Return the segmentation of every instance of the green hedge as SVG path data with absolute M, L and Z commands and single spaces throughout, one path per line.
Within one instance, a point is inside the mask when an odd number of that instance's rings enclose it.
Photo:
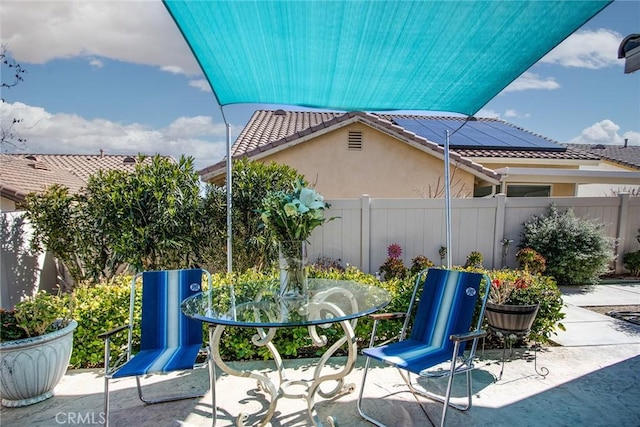
M 126 275 L 117 277 L 111 282 L 91 286 L 83 284 L 75 289 L 74 296 L 73 318 L 78 322 L 78 326 L 74 333 L 74 343 L 70 362 L 70 366 L 76 368 L 87 368 L 102 367 L 104 363 L 104 340 L 97 338 L 98 334 L 105 332 L 116 327 L 128 324 L 129 318 L 131 276 Z M 117 358 L 123 353 L 127 343 L 127 332 L 121 332 L 112 337 L 111 356 Z M 135 349 L 139 348 L 140 332 L 134 330 L 134 337 Z M 139 321 L 140 309 L 135 313 Z M 137 291 L 141 293 L 141 286 L 137 285 Z M 139 302 L 140 298 L 135 299 Z
M 75 332 L 71 366 L 77 368 L 103 367 L 104 341 L 97 338 L 97 334 L 128 323 L 129 292 L 131 276 L 121 276 L 111 283 L 92 286 L 79 286 L 75 292 L 74 316 L 79 325 Z M 405 312 L 410 300 L 415 278 L 396 279 L 380 282 L 373 276 L 352 268 L 341 271 L 337 269 L 315 269 L 311 268 L 310 277 L 352 280 L 381 287 L 390 292 L 393 301 L 383 310 L 387 312 Z M 545 343 L 556 327 L 563 327 L 558 322 L 564 316 L 560 312 L 562 301 L 559 292 L 552 279 L 544 278 L 532 290 L 535 297 L 540 299 L 541 307 L 530 337 Z M 268 348 L 253 346 L 251 339 L 256 331 L 248 328 L 228 328 L 224 333 L 220 348 L 223 359 L 232 360 L 270 359 Z M 317 348 L 313 346 L 306 327 L 279 329 L 273 341 L 284 358 L 320 355 L 325 348 Z M 234 281 L 240 283 L 252 283 L 258 286 L 261 281 L 277 279 L 277 272 L 260 273 L 249 271 L 234 277 Z M 355 331 L 358 347 L 368 346 L 373 321 L 368 318 L 360 318 Z M 380 342 L 398 335 L 402 326 L 402 320 L 380 322 L 377 337 Z M 329 346 L 342 336 L 342 329 L 338 324 L 325 329 L 319 329 L 319 333 L 326 335 Z M 116 356 L 122 353 L 126 344 L 127 333 L 122 333 L 112 339 L 112 355 Z M 221 286 L 228 281 L 225 274 L 214 274 L 213 286 Z M 139 346 L 139 331 L 134 331 L 134 352 Z M 207 328 L 203 326 L 203 337 L 208 342 Z M 489 275 L 506 274 L 504 269 L 498 273 L 489 271 Z M 137 317 L 141 313 L 138 306 Z

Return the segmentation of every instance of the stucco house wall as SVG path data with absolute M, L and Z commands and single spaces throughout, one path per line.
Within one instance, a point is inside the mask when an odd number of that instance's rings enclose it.
M 268 163 L 272 161 L 290 165 L 304 175 L 311 184 L 327 198 L 357 198 L 364 194 L 380 198 L 444 197 L 435 190 L 441 191 L 444 180 L 444 161 L 362 123 L 353 123 L 260 159 L 259 161 Z M 452 166 L 452 194 L 456 197 L 469 197 L 473 196 L 474 176 L 468 172 Z M 362 132 L 362 150 L 353 150 L 348 148 L 349 131 Z M 348 179 L 348 187 L 344 184 Z
M 599 184 L 583 184 L 578 187 L 577 195 L 583 197 L 609 197 L 622 192 L 640 192 L 640 185 Z M 629 171 L 634 172 L 638 169 L 604 160 L 597 167 L 585 166 L 580 167 L 581 170 L 598 170 L 621 171 Z

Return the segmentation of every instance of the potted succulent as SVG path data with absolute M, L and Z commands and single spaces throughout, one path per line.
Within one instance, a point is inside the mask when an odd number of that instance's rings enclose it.
M 65 373 L 70 359 L 73 342 L 73 332 L 78 323 L 71 319 L 71 296 L 67 294 L 57 295 L 41 291 L 31 296 L 23 298 L 12 310 L 0 310 L 0 394 L 3 406 L 14 407 L 30 405 L 47 399 L 53 395 L 53 389 Z

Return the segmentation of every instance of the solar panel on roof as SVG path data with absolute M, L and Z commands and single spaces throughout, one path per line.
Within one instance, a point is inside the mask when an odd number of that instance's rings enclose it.
M 394 118 L 394 122 L 405 129 L 440 145 L 444 145 L 445 139 L 445 131 L 450 130 L 450 147 L 455 148 L 486 149 L 558 151 L 565 151 L 564 147 L 540 136 L 519 129 L 501 121 L 464 121 L 459 119 L 411 117 L 413 118 Z

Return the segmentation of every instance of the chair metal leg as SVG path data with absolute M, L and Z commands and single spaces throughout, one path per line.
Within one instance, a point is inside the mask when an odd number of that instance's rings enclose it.
M 216 392 L 216 379 L 215 360 L 214 362 L 211 346 L 214 330 L 215 329 L 213 325 L 209 325 L 208 331 L 209 335 L 209 346 L 207 347 L 208 357 L 208 365 L 210 380 L 210 388 L 212 396 L 212 427 L 215 427 L 217 420 Z
M 105 376 L 104 397 L 104 409 L 105 423 L 105 427 L 109 427 L 109 381 L 108 377 Z
M 366 414 L 364 412 L 362 408 L 362 401 L 368 370 L 370 366 L 371 359 L 367 356 L 364 368 L 363 376 L 359 393 L 357 401 L 357 409 L 361 417 L 375 425 L 379 427 L 386 427 L 385 425 Z
M 449 402 L 451 394 L 452 388 L 456 367 L 456 355 L 458 354 L 459 342 L 456 341 L 454 345 L 453 358 L 452 356 L 450 372 L 447 386 L 445 398 L 443 404 L 443 408 L 440 426 L 442 427 L 445 426 L 447 410 L 449 406 Z
M 144 396 L 142 391 L 142 387 L 139 376 L 136 376 L 136 380 L 139 399 L 146 404 L 154 404 L 168 402 L 200 397 L 204 396 L 206 393 L 206 391 L 192 394 L 185 395 L 181 395 L 165 397 L 157 399 L 150 399 Z

